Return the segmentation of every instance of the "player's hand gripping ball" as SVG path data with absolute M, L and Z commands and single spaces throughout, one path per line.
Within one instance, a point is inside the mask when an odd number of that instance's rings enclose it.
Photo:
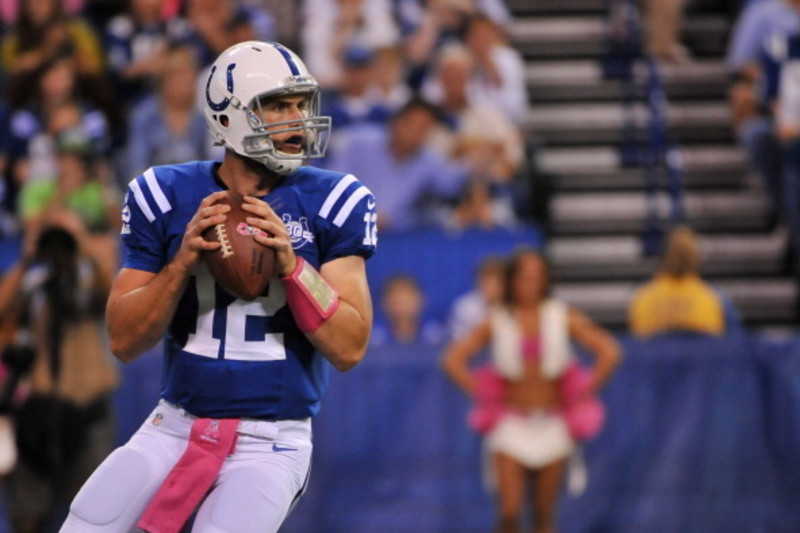
M 245 300 L 253 300 L 264 292 L 272 275 L 275 261 L 275 251 L 255 241 L 254 234 L 263 230 L 250 226 L 245 219 L 252 214 L 242 209 L 243 199 L 237 194 L 228 191 L 227 195 L 218 202 L 230 204 L 231 209 L 226 215 L 226 222 L 208 228 L 202 235 L 206 240 L 220 242 L 221 246 L 216 250 L 204 252 L 204 257 L 208 270 L 222 288 L 235 297 Z

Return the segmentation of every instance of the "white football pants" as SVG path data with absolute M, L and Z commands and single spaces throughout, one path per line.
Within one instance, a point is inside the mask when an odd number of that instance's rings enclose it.
M 312 448 L 310 419 L 270 422 L 266 421 L 242 420 L 239 425 L 234 453 L 227 458 L 209 493 L 200 505 L 192 529 L 193 533 L 275 533 L 305 488 L 309 473 Z M 149 417 L 126 444 L 113 452 L 88 479 L 71 504 L 69 515 L 61 529 L 61 533 L 111 533 L 140 532 L 136 525 L 150 500 L 185 450 L 194 418 L 162 400 Z

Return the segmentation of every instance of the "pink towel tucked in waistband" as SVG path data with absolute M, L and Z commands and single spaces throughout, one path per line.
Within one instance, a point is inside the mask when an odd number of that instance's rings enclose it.
M 149 533 L 176 533 L 181 529 L 213 483 L 221 468 L 226 457 L 233 452 L 239 419 L 218 419 L 198 418 L 193 423 L 187 448 L 170 472 L 146 509 L 137 526 Z

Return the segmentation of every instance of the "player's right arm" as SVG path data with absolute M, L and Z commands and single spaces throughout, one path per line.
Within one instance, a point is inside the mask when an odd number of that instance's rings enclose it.
M 218 192 L 210 195 L 201 202 L 196 213 L 187 225 L 181 245 L 174 258 L 157 273 L 131 268 L 122 268 L 113 283 L 106 310 L 106 319 L 111 348 L 115 356 L 123 362 L 130 362 L 155 345 L 166 332 L 176 308 L 191 275 L 201 258 L 204 251 L 218 248 L 220 243 L 207 241 L 201 236 L 208 227 L 224 222 L 226 212 L 231 208 L 224 204 L 212 205 L 226 193 Z

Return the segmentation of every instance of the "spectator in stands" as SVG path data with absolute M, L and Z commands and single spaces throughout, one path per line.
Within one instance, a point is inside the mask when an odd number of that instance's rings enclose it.
M 796 264 L 800 256 L 800 76 L 798 76 L 798 65 L 800 65 L 800 32 L 773 38 L 776 48 L 784 52 L 780 60 L 772 66 L 777 70 L 778 84 L 775 117 L 777 134 L 783 149 L 783 170 L 781 174 L 780 207 L 791 233 L 791 248 L 796 263 L 791 266 L 800 281 L 800 265 Z
M 481 228 L 489 230 L 501 227 L 509 228 L 518 224 L 513 212 L 512 202 L 507 190 L 502 189 L 499 195 L 492 192 L 493 186 L 484 176 L 478 175 L 466 181 L 452 211 L 446 215 L 443 224 L 445 228 L 454 231 L 460 231 L 472 228 Z
M 483 259 L 480 263 L 477 270 L 474 288 L 456 299 L 452 305 L 448 322 L 449 336 L 454 339 L 462 338 L 485 319 L 490 308 L 501 303 L 504 291 L 504 284 L 505 261 L 501 257 L 490 256 Z
M 84 74 L 100 74 L 104 67 L 103 52 L 96 34 L 89 24 L 77 16 L 68 16 L 64 11 L 61 0 L 27 0 L 21 3 L 17 20 L 2 42 L 2 67 L 7 73 L 17 78 L 34 72 L 44 64 L 66 51 L 74 55 L 78 71 Z
M 404 7 L 399 10 L 403 37 L 402 41 L 409 68 L 408 83 L 414 90 L 418 90 L 427 76 L 432 61 L 441 47 L 452 42 L 459 42 L 462 38 L 468 19 L 477 13 L 473 0 L 432 0 L 425 2 L 417 0 L 406 0 L 400 4 Z
M 381 303 L 384 319 L 377 320 L 373 330 L 370 342 L 372 346 L 379 346 L 387 344 L 394 344 L 405 345 L 419 344 L 438 345 L 444 338 L 444 330 L 435 322 L 423 319 L 425 299 L 418 282 L 412 275 L 398 274 L 387 279 L 382 288 L 381 295 Z
M 374 89 L 373 89 L 378 105 L 389 110 L 390 115 L 394 113 L 413 97 L 409 87 L 405 82 L 405 60 L 402 53 L 402 49 L 398 46 L 387 46 L 376 49 L 374 53 L 373 73 Z
M 380 205 L 378 224 L 382 231 L 404 229 L 422 225 L 441 224 L 442 217 L 441 212 L 446 209 L 447 202 L 453 202 L 461 191 L 469 170 L 466 165 L 450 163 L 428 145 L 430 132 L 437 124 L 442 116 L 440 110 L 426 101 L 414 97 L 390 119 L 388 128 L 373 126 L 361 126 L 350 130 L 337 146 L 326 163 L 327 168 L 343 169 L 363 177 L 362 181 L 372 191 Z
M 104 58 L 100 42 L 93 28 L 78 15 L 66 15 L 61 0 L 31 0 L 20 3 L 17 20 L 2 40 L 0 47 L 0 66 L 6 77 L 6 93 L 13 108 L 26 104 L 32 88 L 37 86 L 41 71 L 58 58 L 67 56 L 72 58 L 77 74 L 84 78 L 91 78 L 98 86 L 103 79 L 104 69 Z M 106 93 L 111 91 L 100 91 Z
M 298 4 L 281 0 L 241 0 L 242 4 L 256 8 L 264 9 L 270 14 L 274 21 L 274 28 L 275 34 L 273 41 L 281 43 L 288 48 L 292 50 L 300 50 L 302 47 L 300 42 L 303 17 L 303 13 L 302 9 L 298 9 Z
M 470 361 L 486 348 L 490 350 L 492 372 L 501 383 L 497 395 L 500 403 L 491 422 L 480 428 L 486 433 L 485 444 L 489 453 L 498 499 L 498 533 L 518 533 L 524 504 L 527 500 L 528 482 L 532 480 L 534 531 L 551 533 L 556 531 L 557 503 L 567 459 L 576 448 L 570 425 L 566 391 L 561 389 L 573 363 L 568 341 L 573 340 L 585 348 L 595 359 L 592 376 L 581 392 L 582 399 L 596 393 L 609 378 L 620 359 L 620 348 L 611 334 L 595 324 L 583 313 L 549 297 L 549 273 L 543 258 L 534 250 L 524 249 L 512 255 L 506 271 L 503 304 L 492 310 L 486 319 L 464 336 L 453 340 L 444 352 L 442 363 L 445 374 L 473 400 L 484 397 L 483 384 L 470 367 Z
M 343 82 L 343 62 L 345 51 L 354 46 L 373 51 L 379 48 L 397 44 L 399 37 L 397 28 L 392 15 L 391 0 L 306 0 L 303 4 L 302 42 L 307 64 L 320 84 L 326 88 L 339 88 Z
M 374 89 L 374 55 L 371 50 L 358 46 L 350 46 L 344 53 L 341 82 L 338 89 L 334 91 L 326 101 L 324 114 L 330 116 L 333 124 L 340 128 L 345 128 L 356 124 L 371 123 L 382 125 L 387 122 L 391 113 L 390 109 L 381 104 Z
M 700 260 L 696 235 L 688 226 L 678 226 L 670 232 L 660 267 L 651 281 L 638 289 L 629 304 L 628 313 L 630 329 L 634 335 L 645 337 L 668 332 L 687 331 L 711 335 L 721 335 L 729 330 L 739 328 L 741 323 L 736 310 L 719 291 L 702 279 L 700 272 Z
M 52 210 L 40 229 L 31 227 L 25 237 L 26 243 L 19 261 L 0 279 L 0 316 L 4 317 L 17 310 L 24 321 L 16 327 L 26 331 L 33 348 L 33 364 L 27 383 L 28 395 L 15 410 L 19 459 L 9 479 L 11 530 L 21 533 L 38 533 L 46 531 L 92 472 L 113 449 L 115 434 L 113 408 L 111 396 L 118 383 L 118 371 L 110 355 L 103 328 L 105 303 L 110 289 L 113 269 L 104 259 L 104 252 L 92 242 L 80 218 L 71 213 Z
M 57 176 L 53 179 L 40 179 L 27 182 L 20 191 L 19 208 L 25 231 L 30 232 L 47 221 L 53 212 L 69 212 L 71 216 L 77 216 L 90 236 L 90 240 L 101 250 L 95 255 L 104 257 L 108 268 L 116 268 L 118 248 L 117 244 L 120 225 L 120 198 L 117 188 L 106 173 L 107 168 L 98 157 L 91 144 L 80 129 L 66 129 L 55 137 Z
M 800 31 L 800 0 L 765 0 L 748 5 L 738 17 L 729 42 L 726 60 L 726 66 L 732 81 L 729 91 L 732 123 L 740 144 L 746 151 L 751 166 L 763 179 L 773 204 L 773 212 L 776 216 L 782 209 L 782 156 L 775 130 L 773 107 L 777 87 L 776 78 L 764 71 L 765 63 L 776 63 L 770 57 L 774 49 L 768 45 L 774 38 Z
M 186 0 L 186 16 L 191 30 L 186 40 L 194 47 L 198 63 L 203 68 L 211 64 L 220 53 L 235 43 L 253 39 L 272 41 L 274 30 L 273 20 L 268 12 L 249 5 L 213 0 Z
M 471 76 L 475 62 L 468 49 L 458 44 L 452 44 L 442 48 L 437 61 L 435 77 L 426 86 L 425 94 L 427 99 L 440 106 L 453 130 L 452 134 L 443 137 L 441 147 L 446 156 L 458 158 L 465 154 L 474 154 L 481 149 L 491 153 L 491 158 L 486 158 L 492 165 L 484 170 L 498 182 L 508 181 L 519 169 L 524 159 L 524 149 L 522 135 L 516 124 L 506 117 L 500 108 L 488 101 L 474 97 L 472 91 Z
M 68 129 L 79 129 L 93 144 L 97 154 L 108 155 L 112 136 L 105 104 L 101 108 L 87 84 L 88 80 L 79 78 L 72 57 L 64 56 L 56 59 L 46 65 L 38 79 L 36 90 L 27 89 L 32 95 L 27 105 L 13 112 L 11 121 L 12 127 L 13 153 L 16 160 L 13 172 L 14 178 L 21 184 L 27 181 L 39 179 L 55 179 L 56 172 L 54 142 L 55 134 Z M 118 120 L 122 120 L 120 115 L 115 115 Z
M 680 41 L 680 34 L 683 27 L 683 16 L 688 0 L 646 0 L 645 5 L 644 21 L 646 30 L 646 47 L 648 52 L 661 61 L 674 64 L 681 64 L 690 61 L 691 56 L 688 50 Z
M 18 232 L 18 227 L 16 219 L 16 202 L 18 186 L 12 175 L 12 139 L 10 117 L 10 110 L 5 100 L 0 97 L 0 241 L 11 238 L 16 237 Z
M 726 67 L 732 75 L 742 77 L 741 81 L 757 81 L 759 74 L 759 58 L 765 42 L 775 34 L 786 34 L 793 33 L 800 29 L 800 15 L 798 11 L 800 4 L 797 0 L 764 0 L 748 4 L 738 17 L 729 40 L 726 58 Z
M 487 102 L 504 112 L 508 118 L 518 124 L 523 124 L 527 117 L 529 111 L 524 60 L 520 52 L 510 46 L 503 30 L 488 17 L 481 15 L 477 15 L 470 18 L 466 27 L 465 42 L 475 58 L 475 71 L 473 75 L 472 90 L 476 103 Z
M 519 128 L 489 101 L 476 102 L 472 95 L 471 75 L 474 63 L 473 57 L 463 45 L 450 44 L 442 48 L 437 62 L 435 78 L 426 86 L 428 97 L 442 108 L 452 129 L 438 128 L 432 144 L 442 150 L 446 158 L 467 161 L 472 171 L 472 177 L 466 185 L 453 215 L 447 222 L 451 227 L 460 228 L 476 225 L 486 227 L 513 226 L 516 221 L 510 185 L 522 165 L 524 156 L 523 139 Z
M 187 22 L 178 16 L 167 20 L 164 16 L 164 7 L 166 0 L 132 0 L 126 10 L 110 20 L 105 28 L 106 54 L 110 71 L 117 89 L 125 100 L 127 110 L 145 96 L 155 90 L 165 52 L 171 42 L 177 42 L 187 37 L 189 30 Z
M 198 69 L 195 57 L 188 46 L 174 46 L 166 50 L 159 68 L 157 92 L 141 101 L 133 110 L 131 114 L 127 148 L 127 164 L 120 174 L 120 180 L 126 182 L 153 166 L 193 160 L 202 160 L 210 157 L 210 141 L 205 120 L 195 101 Z

